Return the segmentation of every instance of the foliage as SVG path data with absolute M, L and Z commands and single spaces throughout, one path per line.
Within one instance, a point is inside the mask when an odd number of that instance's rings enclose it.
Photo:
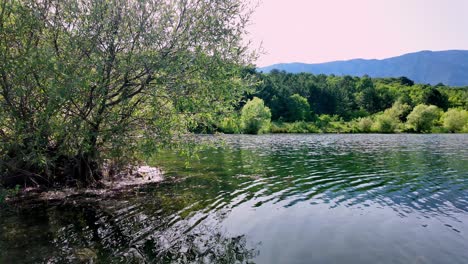
M 270 131 L 272 133 L 319 133 L 320 131 L 318 127 L 313 123 L 309 122 L 299 121 L 298 122 L 288 123 L 280 123 L 276 122 L 272 123 Z
M 449 105 L 448 96 L 442 93 L 437 89 L 434 87 L 432 87 L 426 91 L 424 95 L 424 104 L 429 105 L 434 105 L 446 111 Z
M 222 119 L 219 125 L 219 130 L 224 133 L 231 134 L 238 134 L 242 133 L 242 125 L 240 117 L 236 116 L 227 116 Z
M 306 98 L 303 97 L 298 94 L 294 94 L 288 98 L 287 106 L 288 112 L 286 118 L 286 120 L 291 122 L 298 121 L 305 121 L 310 119 L 311 117 L 311 113 L 310 106 Z
M 462 131 L 467 129 L 468 127 L 468 111 L 464 110 L 456 109 L 450 109 L 445 113 L 444 113 L 442 117 L 443 121 L 443 125 L 448 131 L 453 132 L 462 132 Z
M 448 98 L 449 102 L 449 106 L 452 108 L 460 108 L 466 110 L 468 110 L 468 89 L 464 88 L 454 88 L 450 87 L 452 88 L 441 89 L 441 92 L 445 94 Z
M 322 132 L 327 133 L 349 133 L 353 132 L 353 127 L 352 127 L 350 122 L 347 122 L 343 120 L 339 120 L 339 121 L 329 123 L 329 125 L 323 128 L 322 127 Z
M 91 184 L 100 178 L 104 160 L 135 157 L 139 141 L 153 147 L 179 139 L 189 130 L 197 127 L 200 122 L 217 119 L 212 115 L 220 115 L 233 109 L 240 97 L 247 90 L 248 72 L 244 70 L 251 58 L 243 37 L 251 13 L 244 0 L 194 1 L 177 0 L 173 1 L 66 0 L 62 1 L 8 0 L 0 3 L 0 134 L 0 174 L 14 178 L 48 182 L 67 181 Z
M 408 115 L 411 110 L 410 106 L 401 102 L 400 99 L 394 103 L 392 107 L 387 109 L 383 113 L 375 115 L 375 122 L 372 123 L 368 121 L 360 121 L 365 123 L 360 125 L 367 125 L 371 124 L 371 130 L 375 132 L 384 133 L 391 133 L 396 132 L 398 128 L 402 125 L 401 121 L 406 120 L 406 116 Z
M 373 113 L 377 112 L 380 108 L 382 98 L 380 98 L 379 94 L 374 85 L 371 79 L 367 77 L 363 77 L 365 78 L 360 79 L 357 86 L 356 102 L 357 106 L 364 110 L 368 113 Z
M 431 104 L 443 109 L 459 107 L 458 108 L 468 110 L 468 87 L 453 88 L 442 85 L 434 86 L 417 84 L 405 77 L 395 78 L 379 78 L 326 75 L 315 75 L 307 73 L 294 74 L 276 70 L 272 70 L 269 74 L 258 73 L 259 83 L 256 87 L 256 96 L 263 99 L 272 112 L 272 119 L 275 123 L 273 130 L 283 132 L 299 130 L 284 122 L 294 122 L 298 120 L 308 120 L 301 114 L 308 111 L 300 111 L 296 109 L 307 109 L 306 100 L 309 105 L 311 113 L 318 115 L 310 119 L 320 131 L 328 133 L 353 131 L 358 132 L 380 132 L 389 133 L 403 131 L 413 131 L 422 130 L 429 132 L 425 126 L 414 128 L 416 122 L 414 118 L 405 126 L 409 114 L 415 106 L 423 104 Z M 442 126 L 436 120 L 430 125 Z M 301 101 L 302 108 L 292 101 Z M 295 100 L 291 100 L 294 96 Z
M 390 116 L 401 121 L 406 121 L 406 118 L 411 111 L 412 110 L 411 106 L 405 103 L 401 103 L 403 102 L 400 100 L 399 100 L 395 102 L 391 108 L 385 110 L 385 113 Z
M 9 196 L 13 196 L 18 194 L 20 190 L 20 186 L 18 185 L 17 184 L 14 188 L 8 189 L 3 188 L 0 184 L 0 208 L 2 205 Z
M 317 124 L 320 128 L 324 128 L 327 127 L 330 123 L 339 121 L 340 119 L 341 118 L 337 115 L 329 116 L 331 115 L 324 114 L 319 116 L 318 117 L 316 122 Z
M 421 104 L 416 106 L 411 113 L 407 116 L 407 124 L 409 128 L 417 132 L 430 132 L 433 126 L 435 121 L 440 118 L 440 110 L 437 106 L 431 105 L 425 105 Z
M 361 117 L 371 116 L 387 109 L 399 102 L 398 106 L 403 108 L 399 118 L 402 122 L 406 121 L 404 116 L 410 113 L 408 109 L 420 104 L 431 104 L 443 109 L 458 107 L 468 110 L 468 89 L 443 86 L 434 86 L 417 84 L 405 77 L 395 78 L 377 78 L 328 75 L 315 75 L 307 73 L 292 74 L 282 71 L 274 70 L 267 74 L 257 73 L 258 77 L 261 81 L 256 88 L 256 96 L 264 100 L 266 105 L 272 110 L 272 121 L 293 121 L 297 119 L 289 119 L 289 113 L 295 113 L 295 105 L 289 103 L 291 96 L 296 95 L 306 98 L 312 112 L 318 115 L 326 114 L 331 116 L 337 115 L 347 121 Z
M 384 112 L 384 113 L 377 116 L 375 121 L 372 127 L 373 132 L 386 133 L 391 133 L 395 132 L 395 131 L 398 126 L 399 121 L 398 120 L 395 116 L 393 116 L 387 112 Z
M 369 117 L 363 117 L 365 118 L 361 118 L 357 119 L 356 125 L 356 129 L 358 132 L 367 133 L 371 132 L 374 123 L 372 119 Z
M 242 109 L 241 113 L 242 127 L 244 132 L 250 134 L 260 134 L 268 132 L 270 128 L 271 116 L 271 112 L 269 108 L 265 106 L 264 101 L 256 97 L 246 103 Z

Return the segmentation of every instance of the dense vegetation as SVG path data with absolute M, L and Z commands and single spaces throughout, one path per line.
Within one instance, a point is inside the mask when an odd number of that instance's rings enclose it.
M 264 105 L 271 110 L 272 122 L 270 131 L 279 133 L 332 132 L 341 132 L 345 133 L 356 132 L 381 132 L 385 133 L 404 132 L 468 132 L 468 87 L 460 88 L 448 87 L 441 84 L 435 86 L 415 84 L 412 80 L 405 77 L 397 78 L 378 78 L 325 75 L 315 75 L 306 73 L 292 74 L 281 71 L 273 70 L 270 74 L 257 73 L 259 81 L 253 96 L 263 100 Z M 229 133 L 243 131 L 230 129 L 238 122 L 239 117 L 233 115 L 217 125 L 218 131 Z M 256 132 L 249 130 L 244 133 L 255 133 L 268 131 L 268 126 Z
M 73 0 L 53 1 L 31 0 L 5 0 L 0 3 L 0 184 L 9 185 L 36 182 L 40 183 L 93 184 L 101 178 L 105 169 L 111 174 L 122 169 L 146 152 L 151 152 L 162 144 L 185 139 L 185 133 L 203 123 L 206 113 L 215 116 L 231 111 L 233 105 L 248 87 L 249 75 L 241 72 L 252 58 L 243 38 L 251 12 L 244 0 L 204 0 L 194 1 L 178 0 L 172 1 L 158 0 L 130 1 L 110 0 Z

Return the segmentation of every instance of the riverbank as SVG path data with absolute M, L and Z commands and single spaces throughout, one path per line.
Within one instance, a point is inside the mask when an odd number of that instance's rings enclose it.
M 9 206 L 32 206 L 39 203 L 74 203 L 88 201 L 92 201 L 98 199 L 108 199 L 137 192 L 143 187 L 159 184 L 165 180 L 164 173 L 160 168 L 147 166 L 140 166 L 134 170 L 133 174 L 122 174 L 111 178 L 106 176 L 97 187 L 88 188 L 70 187 L 64 186 L 62 187 L 50 188 L 43 186 L 28 187 L 22 188 L 18 186 L 14 189 L 8 189 L 3 191 L 3 197 L 0 201 Z
M 394 123 L 375 123 L 371 118 L 363 118 L 361 119 L 353 120 L 348 122 L 337 119 L 323 123 L 319 122 L 308 122 L 304 121 L 290 122 L 271 122 L 269 129 L 264 129 L 263 134 L 325 134 L 333 134 L 337 133 L 350 134 L 360 134 L 364 133 L 369 134 L 375 133 L 398 134 L 402 133 L 413 134 L 443 134 L 458 133 L 463 134 L 468 133 L 468 126 L 462 130 L 453 132 L 442 126 L 433 126 L 430 131 L 419 132 L 405 126 L 405 124 L 396 122 Z M 236 132 L 229 130 L 222 130 L 219 132 L 226 134 L 241 134 L 240 131 Z
M 326 124 L 322 124 L 314 122 L 307 122 L 303 121 L 293 122 L 272 122 L 269 132 L 274 134 L 277 133 L 348 133 L 352 134 L 365 133 L 424 133 L 428 134 L 435 133 L 439 134 L 442 133 L 468 133 L 468 126 L 463 130 L 454 132 L 442 126 L 433 126 L 430 131 L 419 132 L 407 127 L 403 123 L 387 124 L 375 123 L 370 119 L 364 118 L 362 119 L 354 120 L 347 122 L 340 120 L 327 122 Z

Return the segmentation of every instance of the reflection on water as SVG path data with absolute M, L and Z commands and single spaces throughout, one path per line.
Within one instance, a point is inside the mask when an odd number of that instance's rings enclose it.
M 268 135 L 264 136 L 224 136 L 222 144 L 206 149 L 186 167 L 185 161 L 170 152 L 155 158 L 155 163 L 164 167 L 170 177 L 183 177 L 185 180 L 144 189 L 136 195 L 110 201 L 44 206 L 16 213 L 4 212 L 0 215 L 0 263 L 70 262 L 78 263 L 92 258 L 94 262 L 139 263 L 338 263 L 468 263 L 468 135 Z M 203 139 L 218 141 L 211 136 Z

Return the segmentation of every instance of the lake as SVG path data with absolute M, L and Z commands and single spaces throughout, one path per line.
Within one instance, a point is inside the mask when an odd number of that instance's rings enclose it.
M 197 158 L 185 159 L 174 153 L 160 153 L 151 164 L 163 167 L 168 178 L 179 179 L 143 189 L 133 195 L 111 200 L 37 206 L 33 209 L 13 211 L 5 210 L 0 213 L 0 263 L 79 263 L 91 258 L 100 263 L 468 263 L 468 135 L 413 135 L 409 134 L 367 135 L 265 135 L 259 136 L 237 135 L 216 137 L 207 136 L 200 139 L 212 143 L 199 152 Z

